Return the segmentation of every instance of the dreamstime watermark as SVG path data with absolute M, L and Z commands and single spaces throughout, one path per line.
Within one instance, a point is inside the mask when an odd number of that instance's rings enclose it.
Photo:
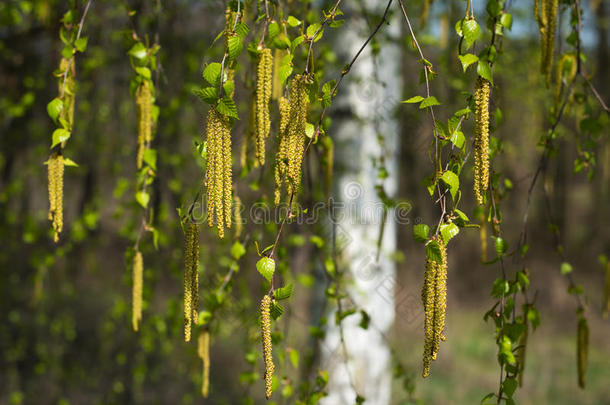
M 394 221 L 400 225 L 408 225 L 412 223 L 410 216 L 412 205 L 409 201 L 399 201 L 389 206 L 376 197 L 366 198 L 362 184 L 355 182 L 349 182 L 343 188 L 340 199 L 336 199 L 332 197 L 325 201 L 319 201 L 308 207 L 303 206 L 300 202 L 295 202 L 291 205 L 285 201 L 277 205 L 261 201 L 257 201 L 249 207 L 242 205 L 234 208 L 233 221 L 243 224 L 251 223 L 259 225 L 275 223 L 280 224 L 289 215 L 288 222 L 303 225 L 311 225 L 319 223 L 323 220 L 335 224 L 341 224 L 346 226 L 361 225 L 380 225 L 382 221 Z M 208 216 L 205 195 L 202 195 L 200 201 L 195 202 L 189 209 L 194 220 L 199 223 L 207 222 Z

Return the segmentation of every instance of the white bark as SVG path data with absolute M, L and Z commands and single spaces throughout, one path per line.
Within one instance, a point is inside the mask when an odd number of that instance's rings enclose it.
M 383 184 L 388 195 L 393 197 L 397 188 L 397 156 L 398 152 L 397 123 L 391 113 L 400 96 L 401 83 L 399 70 L 400 50 L 396 45 L 384 43 L 376 65 L 368 47 L 362 54 L 343 83 L 337 104 L 351 111 L 352 116 L 344 120 L 335 120 L 332 126 L 337 166 L 344 169 L 339 175 L 335 195 L 337 203 L 345 207 L 339 210 L 337 230 L 338 244 L 340 250 L 339 267 L 346 275 L 346 289 L 355 306 L 364 310 L 371 316 L 371 326 L 366 330 L 358 326 L 362 318 L 359 314 L 348 316 L 342 323 L 346 351 L 341 343 L 340 332 L 334 321 L 335 310 L 329 317 L 326 337 L 322 344 L 322 368 L 327 368 L 330 373 L 328 396 L 321 401 L 322 405 L 353 404 L 357 394 L 364 397 L 367 405 L 389 404 L 391 399 L 391 352 L 381 333 L 388 333 L 394 321 L 395 311 L 394 291 L 395 265 L 388 255 L 396 250 L 396 226 L 394 211 L 388 211 L 379 261 L 376 261 L 377 242 L 384 209 L 375 189 L 378 171 L 373 165 L 373 159 L 386 153 L 386 167 L 390 175 Z M 342 33 L 338 46 L 344 48 L 349 43 L 349 58 L 354 55 L 368 36 L 366 26 L 355 27 L 356 19 L 350 19 L 341 29 Z M 379 131 L 385 138 L 385 151 L 381 150 L 377 137 Z M 382 30 L 398 31 L 395 23 L 390 26 L 383 26 Z M 374 82 L 375 69 L 380 82 Z M 377 117 L 379 126 L 374 125 Z

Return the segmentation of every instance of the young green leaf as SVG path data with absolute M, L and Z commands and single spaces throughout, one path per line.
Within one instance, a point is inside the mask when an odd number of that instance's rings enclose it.
M 283 300 L 289 298 L 292 294 L 293 289 L 293 285 L 294 284 L 290 283 L 285 286 L 277 289 L 274 292 L 274 296 L 276 300 Z
M 263 257 L 257 262 L 256 267 L 258 271 L 267 281 L 271 282 L 273 275 L 275 271 L 275 261 L 271 258 L 267 257 Z
M 413 231 L 413 236 L 416 241 L 422 243 L 424 243 L 430 238 L 428 237 L 429 233 L 429 229 L 428 225 L 424 224 L 419 224 L 414 226 Z
M 66 141 L 70 138 L 71 134 L 69 131 L 63 128 L 58 128 L 53 132 L 52 137 L 52 148 L 61 143 Z

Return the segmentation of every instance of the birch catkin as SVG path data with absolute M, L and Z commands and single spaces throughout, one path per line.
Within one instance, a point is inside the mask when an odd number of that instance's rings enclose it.
M 447 289 L 446 285 L 447 279 L 447 261 L 445 244 L 440 236 L 436 235 L 430 242 L 436 242 L 440 248 L 441 258 L 441 263 L 427 258 L 424 276 L 424 282 L 422 290 L 422 300 L 424 307 L 424 332 L 425 338 L 424 342 L 423 365 L 423 370 L 422 374 L 424 378 L 428 377 L 430 373 L 430 366 L 432 361 L 436 360 L 441 341 L 447 340 L 443 334 L 445 328 Z
M 307 92 L 307 85 L 311 80 L 305 75 L 296 75 L 291 82 L 290 89 L 290 96 L 288 104 L 280 98 L 280 130 L 276 167 L 276 187 L 275 200 L 277 205 L 281 197 L 281 185 L 285 185 L 286 191 L 289 195 L 299 190 L 301 179 L 301 169 L 305 145 L 307 137 L 306 133 L 307 115 L 309 104 L 309 98 Z
M 142 163 L 145 150 L 149 147 L 152 139 L 152 115 L 151 115 L 153 100 L 150 81 L 144 79 L 137 88 L 136 93 L 136 103 L 138 110 L 139 121 L 138 126 L 138 141 L 137 164 L 138 169 L 142 168 Z
M 203 397 L 206 398 L 208 397 L 209 389 L 209 377 L 210 359 L 209 355 L 210 335 L 207 330 L 200 333 L 198 340 L 198 355 L 202 360 L 202 385 L 201 392 Z
M 184 265 L 184 303 L 185 341 L 189 342 L 191 338 L 191 329 L 192 323 L 197 323 L 198 313 L 198 292 L 199 288 L 198 277 L 199 251 L 199 230 L 197 224 L 189 221 L 185 226 L 185 242 Z
M 264 376 L 265 386 L 265 394 L 267 400 L 272 396 L 272 379 L 274 371 L 274 367 L 272 353 L 271 324 L 270 308 L 272 300 L 269 295 L 265 295 L 262 300 L 260 308 L 261 310 L 261 330 L 263 353 L 265 368 Z
M 578 374 L 578 384 L 580 388 L 585 389 L 585 382 L 587 363 L 588 353 L 589 333 L 589 329 L 588 324 L 586 318 L 582 317 L 578 321 L 577 338 L 577 352 Z
M 225 226 L 231 228 L 232 190 L 232 165 L 231 146 L 230 123 L 227 117 L 221 114 L 214 107 L 209 110 L 207 122 L 207 147 L 206 190 L 208 217 L 208 226 L 213 227 L 215 219 L 219 237 L 224 239 L 224 234 Z
M 142 318 L 142 300 L 143 278 L 143 258 L 140 251 L 136 251 L 133 261 L 132 272 L 133 277 L 132 294 L 132 324 L 134 331 L 139 331 L 139 324 Z
M 474 97 L 475 99 L 475 123 L 474 130 L 475 134 L 474 145 L 474 192 L 478 204 L 482 205 L 484 201 L 484 194 L 488 188 L 489 180 L 489 112 L 490 85 L 488 81 L 479 76 L 477 80 L 477 84 Z
M 265 165 L 265 142 L 269 134 L 270 128 L 269 105 L 271 97 L 273 60 L 271 50 L 265 47 L 260 53 L 257 68 L 256 106 L 256 155 L 260 165 Z
M 48 167 L 48 184 L 49 204 L 48 219 L 52 221 L 52 225 L 54 232 L 54 242 L 59 242 L 59 236 L 63 229 L 63 189 L 64 163 L 63 156 L 59 154 L 55 153 L 49 159 L 47 163 Z

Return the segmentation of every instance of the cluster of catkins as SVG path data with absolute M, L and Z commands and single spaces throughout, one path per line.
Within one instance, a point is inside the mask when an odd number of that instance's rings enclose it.
M 232 193 L 232 167 L 231 144 L 230 123 L 228 118 L 217 111 L 216 107 L 212 107 L 209 111 L 207 121 L 207 157 L 206 180 L 208 224 L 212 228 L 215 219 L 219 237 L 224 238 L 224 227 L 231 228 Z
M 283 97 L 279 99 L 279 109 L 280 115 L 278 147 L 276 158 L 275 180 L 276 184 L 275 197 L 275 203 L 279 205 L 282 189 L 284 187 L 288 195 L 298 191 L 301 179 L 301 166 L 307 137 L 306 133 L 307 113 L 309 106 L 309 100 L 307 89 L 310 80 L 307 75 L 295 75 L 290 86 L 289 100 Z
M 549 86 L 550 82 L 553 60 L 555 40 L 555 34 L 557 26 L 558 0 L 534 0 L 534 13 L 538 24 L 541 37 L 541 71 L 546 79 L 547 86 Z
M 475 98 L 475 121 L 474 130 L 475 134 L 474 145 L 474 192 L 478 204 L 482 205 L 484 201 L 483 196 L 488 187 L 489 181 L 489 113 L 490 82 L 479 76 L 477 82 L 474 98 Z
M 437 243 L 440 249 L 440 262 L 428 258 L 426 263 L 423 288 L 422 289 L 422 299 L 425 317 L 424 322 L 424 331 L 425 335 L 423 359 L 423 378 L 429 377 L 430 371 L 431 361 L 436 360 L 441 340 L 446 340 L 444 333 L 447 299 L 447 259 L 445 243 L 440 235 L 435 235 L 429 243 Z
M 193 323 L 197 324 L 198 316 L 199 286 L 198 266 L 199 262 L 199 229 L 196 223 L 189 221 L 185 225 L 185 250 L 184 255 L 185 259 L 184 268 L 184 311 L 185 325 L 184 329 L 185 337 L 185 341 L 189 342 L 191 338 L 191 327 Z

